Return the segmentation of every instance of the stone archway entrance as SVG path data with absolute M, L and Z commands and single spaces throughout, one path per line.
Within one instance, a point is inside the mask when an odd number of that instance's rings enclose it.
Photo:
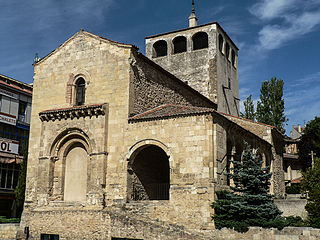
M 129 162 L 128 173 L 128 196 L 129 200 L 139 201 L 140 200 L 168 200 L 169 198 L 170 177 L 169 158 L 163 149 L 157 146 L 153 145 L 146 145 L 148 146 L 143 146 L 136 150 L 132 156 Z

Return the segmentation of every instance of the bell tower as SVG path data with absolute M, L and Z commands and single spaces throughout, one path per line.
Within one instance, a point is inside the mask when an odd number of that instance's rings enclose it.
M 194 0 L 192 2 L 192 11 L 189 17 L 189 27 L 169 32 L 146 37 L 146 56 L 205 96 L 218 105 L 218 111 L 237 116 L 240 114 L 239 103 L 238 52 L 238 48 L 218 22 L 213 22 L 201 25 L 198 25 L 198 19 L 195 13 L 195 5 Z

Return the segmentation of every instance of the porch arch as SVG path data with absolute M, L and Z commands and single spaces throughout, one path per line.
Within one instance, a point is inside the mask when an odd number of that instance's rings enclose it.
M 153 140 L 145 140 L 134 145 L 130 150 L 128 161 L 127 177 L 128 183 L 128 201 L 154 200 L 169 200 L 170 176 L 170 168 L 168 151 L 161 142 Z

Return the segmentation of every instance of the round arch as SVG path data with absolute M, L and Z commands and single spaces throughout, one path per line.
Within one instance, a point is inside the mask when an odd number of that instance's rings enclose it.
M 145 200 L 169 200 L 170 174 L 169 157 L 167 148 L 161 142 L 153 140 L 144 140 L 134 145 L 130 150 L 128 157 L 128 167 L 127 171 L 128 189 L 128 200 L 138 201 Z
M 71 142 L 77 141 L 81 141 L 85 147 L 88 153 L 92 153 L 92 144 L 87 134 L 80 129 L 76 128 L 67 128 L 63 130 L 62 130 L 54 140 L 49 150 L 49 153 L 51 157 L 57 157 L 59 152 L 62 147 L 62 146 L 66 146 L 66 144 L 68 141 L 70 145 Z

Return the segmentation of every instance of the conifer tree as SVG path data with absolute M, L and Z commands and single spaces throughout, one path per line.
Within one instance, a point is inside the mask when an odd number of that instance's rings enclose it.
M 244 113 L 241 112 L 241 117 L 252 120 L 255 120 L 255 114 L 254 105 L 252 99 L 252 95 L 250 94 L 248 98 L 244 101 Z
M 308 171 L 304 172 L 303 173 L 303 178 L 301 183 L 301 187 L 303 191 L 308 193 L 308 201 L 305 207 L 308 213 L 308 223 L 311 227 L 320 228 L 320 183 L 319 185 L 320 177 L 320 158 L 315 158 L 315 162 L 313 167 L 306 170 Z
M 247 145 L 241 160 L 236 160 L 232 161 L 234 166 L 227 175 L 234 181 L 234 186 L 230 187 L 234 192 L 222 191 L 217 193 L 218 200 L 213 203 L 212 206 L 215 211 L 214 219 L 216 227 L 219 229 L 224 227 L 233 228 L 238 231 L 246 231 L 249 226 L 274 227 L 283 228 L 286 224 L 285 219 L 281 217 L 281 212 L 272 200 L 272 195 L 269 194 L 270 179 L 272 174 L 269 172 L 269 168 L 262 168 L 262 160 L 258 158 Z
M 284 106 L 283 91 L 283 87 L 284 83 L 282 79 L 278 79 L 274 76 L 269 82 L 268 80 L 263 82 L 260 91 L 260 99 L 257 103 L 256 118 L 257 121 L 274 126 L 283 133 L 285 132 L 284 125 L 288 120 L 284 113 L 285 108 Z

